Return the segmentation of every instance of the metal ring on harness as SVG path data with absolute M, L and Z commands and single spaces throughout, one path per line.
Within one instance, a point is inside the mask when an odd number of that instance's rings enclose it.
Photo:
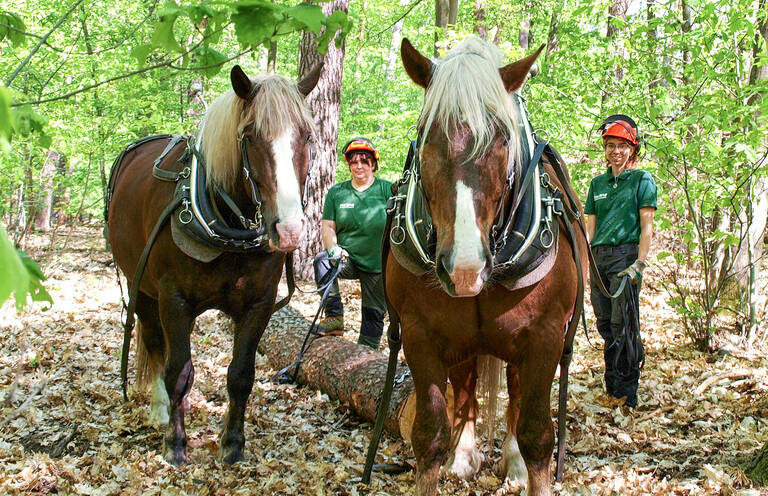
M 406 233 L 402 226 L 398 225 L 393 227 L 390 231 L 390 239 L 393 244 L 397 245 L 401 245 L 405 241 L 406 237 Z

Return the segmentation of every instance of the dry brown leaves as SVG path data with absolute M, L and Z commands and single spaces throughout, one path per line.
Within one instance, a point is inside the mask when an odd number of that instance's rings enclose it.
M 375 475 L 370 489 L 358 484 L 372 426 L 353 417 L 344 407 L 316 391 L 268 382 L 273 372 L 260 360 L 246 418 L 246 461 L 229 468 L 218 461 L 218 438 L 226 404 L 225 374 L 231 352 L 230 323 L 215 311 L 200 316 L 193 334 L 195 382 L 186 419 L 191 463 L 179 469 L 167 465 L 160 454 L 161 434 L 147 425 L 148 394 L 134 392 L 124 404 L 119 386 L 120 298 L 111 261 L 98 229 L 78 231 L 70 249 L 52 252 L 38 248 L 49 244 L 46 237 L 33 238 L 30 250 L 48 276 L 47 287 L 56 302 L 48 312 L 33 306 L 19 316 L 7 302 L 0 314 L 0 493 L 113 495 L 118 494 L 178 495 L 273 494 L 307 495 L 412 494 L 414 474 Z M 768 397 L 764 355 L 740 353 L 703 355 L 692 350 L 673 311 L 665 303 L 666 296 L 650 281 L 642 307 L 648 361 L 641 377 L 640 406 L 631 412 L 603 395 L 601 350 L 591 348 L 580 330 L 571 368 L 568 413 L 568 452 L 565 480 L 555 486 L 556 493 L 574 495 L 704 495 L 757 494 L 739 467 L 768 439 Z M 489 495 L 518 495 L 521 487 L 499 479 L 493 469 L 500 459 L 500 432 L 493 447 L 484 449 L 486 460 L 477 478 L 468 482 L 445 476 L 442 481 L 442 494 Z M 414 462 L 411 448 L 400 440 L 385 436 L 379 451 L 382 463 Z M 347 303 L 347 328 L 359 327 L 359 292 L 353 283 L 342 287 Z M 298 293 L 291 304 L 310 320 L 316 310 L 317 296 Z M 728 372 L 741 367 L 756 373 L 726 378 Z M 724 374 L 698 395 L 696 389 L 716 374 Z M 557 387 L 552 394 L 554 419 Z M 602 341 L 593 333 L 593 345 Z

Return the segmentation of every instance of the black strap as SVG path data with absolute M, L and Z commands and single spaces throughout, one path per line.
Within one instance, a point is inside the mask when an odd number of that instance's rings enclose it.
M 382 282 L 384 289 L 384 294 L 390 321 L 387 332 L 389 348 L 389 355 L 383 391 L 377 406 L 376 418 L 367 453 L 362 479 L 362 483 L 368 485 L 370 481 L 376 454 L 384 428 L 387 413 L 393 390 L 399 352 L 402 345 L 399 316 L 393 307 L 386 293 L 386 269 L 390 248 L 389 232 L 395 211 L 388 213 L 382 240 Z

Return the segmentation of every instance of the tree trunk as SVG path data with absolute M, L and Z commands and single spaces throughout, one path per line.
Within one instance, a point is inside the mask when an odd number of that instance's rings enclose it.
M 531 27 L 532 23 L 530 17 L 526 17 L 521 23 L 519 29 L 519 44 L 525 54 L 533 40 L 531 32 Z
M 486 19 L 485 0 L 476 0 L 475 5 L 475 22 L 474 31 L 478 36 L 484 40 L 487 40 L 488 32 L 486 23 Z
M 626 19 L 626 15 L 628 4 L 628 0 L 613 0 L 609 6 L 608 11 L 607 37 L 610 41 L 610 45 L 609 49 L 612 57 L 624 57 L 625 51 L 619 41 L 619 29 L 611 21 L 615 18 Z M 622 64 L 615 64 L 614 71 L 615 81 L 621 81 L 624 75 Z M 602 100 L 604 104 L 616 91 L 612 89 L 617 85 L 608 84 L 605 88 L 609 88 L 603 94 Z
M 314 162 L 309 178 L 307 205 L 305 212 L 307 222 L 305 235 L 294 254 L 294 267 L 297 278 L 309 280 L 312 276 L 312 261 L 316 253 L 322 248 L 320 237 L 320 222 L 325 195 L 335 180 L 342 75 L 345 46 L 344 41 L 339 49 L 332 40 L 324 58 L 325 64 L 317 85 L 306 100 L 318 124 L 314 154 Z M 323 59 L 317 51 L 314 33 L 304 33 L 301 41 L 298 65 L 299 80 L 303 77 Z M 350 0 L 333 0 L 322 4 L 323 14 L 328 16 L 338 9 L 347 12 Z
M 553 9 L 550 20 L 550 23 L 548 33 L 547 45 L 545 55 L 545 61 L 557 50 L 559 41 L 558 31 L 559 17 L 560 12 L 563 10 L 564 4 L 564 0 L 561 0 L 557 8 Z
M 388 55 L 386 76 L 387 80 L 391 81 L 395 79 L 395 71 L 398 59 L 399 49 L 402 36 L 402 30 L 404 22 L 404 18 L 397 21 L 393 26 L 391 43 Z
M 51 216 L 53 208 L 54 194 L 54 178 L 56 170 L 56 165 L 59 159 L 59 154 L 54 150 L 49 150 L 43 165 L 40 175 L 40 187 L 38 197 L 37 214 L 35 217 L 35 230 L 39 231 L 48 232 L 51 227 Z
M 277 42 L 272 41 L 269 45 L 267 56 L 267 60 L 266 69 L 269 74 L 275 73 L 275 67 L 277 55 Z
M 366 46 L 364 42 L 365 38 L 366 22 L 367 18 L 366 13 L 368 0 L 363 0 L 361 5 L 360 20 L 357 38 L 359 43 L 360 49 L 359 47 L 355 57 L 355 81 L 360 82 L 362 78 L 362 71 L 365 52 L 362 48 Z
M 384 354 L 340 338 L 327 337 L 313 340 L 305 352 L 299 369 L 298 382 L 319 390 L 347 405 L 359 416 L 373 422 L 375 418 L 378 399 L 383 390 L 387 366 L 387 358 Z M 278 370 L 294 362 L 302 345 L 310 323 L 290 306 L 274 314 L 259 344 L 258 351 L 266 356 L 271 367 Z M 415 411 L 415 398 L 413 383 L 405 363 L 400 361 L 395 378 L 403 379 L 394 387 L 385 423 L 386 430 L 409 441 Z M 452 413 L 452 392 L 449 387 L 446 393 L 448 411 Z M 287 372 L 292 375 L 296 369 L 292 368 Z
M 652 107 L 655 101 L 653 90 L 659 85 L 659 73 L 655 70 L 657 58 L 658 40 L 656 29 L 653 25 L 655 18 L 655 13 L 654 9 L 655 5 L 655 0 L 647 0 L 646 5 L 646 17 L 648 25 L 647 38 L 648 48 L 648 52 L 652 58 L 653 62 L 649 67 L 651 71 L 651 79 L 649 83 L 649 88 L 650 92 L 649 97 L 649 102 Z

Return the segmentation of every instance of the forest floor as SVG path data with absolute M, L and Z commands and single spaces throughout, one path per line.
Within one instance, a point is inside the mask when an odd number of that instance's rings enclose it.
M 312 389 L 270 383 L 272 373 L 264 358 L 257 357 L 256 383 L 246 413 L 246 462 L 224 467 L 217 458 L 220 426 L 226 407 L 225 377 L 232 344 L 228 319 L 214 311 L 199 317 L 192 341 L 195 378 L 186 418 L 190 463 L 180 468 L 169 466 L 161 456 L 162 435 L 147 424 L 148 394 L 131 393 L 129 402 L 123 402 L 120 386 L 121 307 L 115 272 L 98 228 L 76 230 L 67 249 L 49 250 L 50 236 L 33 235 L 27 248 L 49 278 L 45 283 L 55 302 L 48 311 L 36 303 L 18 315 L 10 301 L 0 309 L 0 494 L 179 494 L 392 495 L 413 494 L 414 474 L 384 475 L 375 473 L 370 488 L 359 483 L 372 424 L 354 417 L 343 405 Z M 641 377 L 638 408 L 631 412 L 603 395 L 601 350 L 591 347 L 580 328 L 570 375 L 568 414 L 568 448 L 564 482 L 555 484 L 555 493 L 571 495 L 695 495 L 768 494 L 767 490 L 753 489 L 743 471 L 744 464 L 768 439 L 768 361 L 764 352 L 740 348 L 724 340 L 720 353 L 704 354 L 694 351 L 656 278 L 659 268 L 647 275 L 641 305 L 647 361 Z M 482 495 L 518 495 L 522 488 L 500 479 L 493 470 L 501 458 L 499 432 L 493 446 L 483 448 L 485 459 L 480 473 L 470 482 L 447 476 L 441 478 L 441 494 Z M 385 435 L 379 452 L 388 463 L 414 463 L 412 450 L 404 441 Z M 351 283 L 341 287 L 347 302 L 347 328 L 357 329 L 359 293 Z M 290 305 L 310 320 L 316 310 L 317 295 L 296 293 Z M 603 342 L 592 332 L 592 345 L 601 346 Z M 556 406 L 556 384 L 552 396 L 553 413 Z

